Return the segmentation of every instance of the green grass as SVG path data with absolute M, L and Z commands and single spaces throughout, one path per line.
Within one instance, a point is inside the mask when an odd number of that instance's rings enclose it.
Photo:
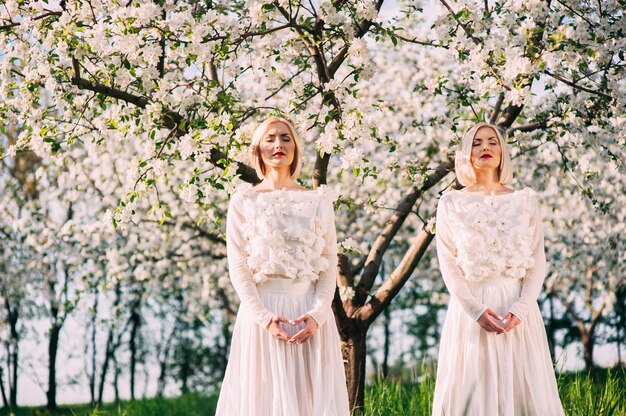
M 558 381 L 560 394 L 566 414 L 573 415 L 621 416 L 626 415 L 626 371 L 622 369 L 599 371 L 595 381 L 585 375 L 579 373 L 562 375 Z
M 612 370 L 598 370 L 595 380 L 582 373 L 570 373 L 559 376 L 558 382 L 561 397 L 567 416 L 619 416 L 626 415 L 626 372 L 623 368 Z M 198 394 L 189 394 L 176 398 L 146 399 L 120 403 L 116 405 L 110 404 L 94 409 L 87 405 L 63 406 L 54 415 L 98 416 L 102 415 L 113 416 L 210 416 L 214 414 L 217 400 L 216 396 L 205 396 Z M 365 416 L 430 416 L 434 382 L 434 377 L 426 375 L 417 383 L 402 383 L 398 381 L 379 381 L 366 388 Z M 34 408 L 22 408 L 12 411 L 0 410 L 0 416 L 51 415 L 41 407 Z
M 89 405 L 74 405 L 60 406 L 58 410 L 52 414 L 42 407 L 20 408 L 11 412 L 4 409 L 0 410 L 0 416 L 36 416 L 43 416 L 47 415 L 62 416 L 156 416 L 209 416 L 215 413 L 217 401 L 217 396 L 205 396 L 194 392 L 177 398 L 162 398 L 144 399 L 132 401 L 122 401 L 117 404 L 110 403 L 94 408 Z
M 558 381 L 560 396 L 567 416 L 626 416 L 626 371 L 622 369 L 607 370 L 599 369 L 594 380 L 584 373 L 570 373 L 559 376 Z M 419 383 L 402 383 L 395 381 L 383 381 L 374 383 L 366 391 L 365 416 L 430 416 L 434 389 L 434 380 L 433 376 L 425 375 Z

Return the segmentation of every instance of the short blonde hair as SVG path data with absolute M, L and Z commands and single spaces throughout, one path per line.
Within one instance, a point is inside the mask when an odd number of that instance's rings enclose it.
M 512 171 L 510 154 L 507 143 L 502 134 L 499 127 L 486 122 L 480 122 L 468 129 L 465 133 L 455 155 L 455 171 L 457 178 L 461 185 L 465 186 L 469 186 L 476 183 L 476 176 L 471 161 L 472 144 L 476 134 L 479 129 L 485 127 L 491 128 L 495 132 L 500 144 L 502 152 L 499 168 L 499 182 L 504 185 L 509 185 L 512 180 Z
M 258 125 L 254 131 L 252 137 L 252 142 L 250 148 L 250 160 L 252 165 L 260 179 L 264 179 L 267 171 L 265 164 L 262 159 L 259 149 L 259 145 L 265 135 L 271 124 L 279 122 L 285 124 L 288 128 L 295 145 L 294 154 L 294 158 L 290 167 L 291 178 L 296 179 L 299 175 L 302 165 L 302 152 L 299 137 L 295 128 L 291 122 L 284 118 L 276 116 L 271 116 Z

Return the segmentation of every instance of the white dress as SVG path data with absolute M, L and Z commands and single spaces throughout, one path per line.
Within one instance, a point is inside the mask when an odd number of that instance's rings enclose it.
M 347 390 L 339 336 L 331 306 L 336 286 L 337 252 L 332 193 L 324 185 L 314 191 L 285 191 L 257 192 L 249 185 L 241 185 L 232 196 L 227 217 L 227 254 L 231 281 L 241 301 L 233 333 L 229 359 L 217 406 L 216 416 L 349 416 L 349 409 Z M 294 320 L 306 312 L 320 325 L 314 335 L 304 344 L 292 344 L 276 339 L 265 328 L 275 314 Z M 282 325 L 291 336 L 303 328 L 302 324 L 296 327 Z
M 452 191 L 443 195 L 438 205 L 436 231 L 437 251 L 442 274 L 451 297 L 441 336 L 432 415 L 461 416 L 548 416 L 565 415 L 559 397 L 544 326 L 537 301 L 545 276 L 546 266 L 541 218 L 535 193 L 528 188 L 508 194 L 489 196 Z M 509 333 L 499 335 L 483 330 L 476 321 L 489 306 L 503 317 L 509 311 L 520 319 L 521 323 Z

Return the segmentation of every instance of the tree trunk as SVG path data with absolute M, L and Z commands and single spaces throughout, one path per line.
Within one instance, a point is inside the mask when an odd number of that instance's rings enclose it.
M 159 397 L 163 397 L 166 383 L 167 373 L 167 356 L 163 358 L 163 359 L 159 364 L 160 370 L 158 379 L 157 384 L 157 389 L 156 396 Z
M 103 397 L 103 392 L 110 361 L 117 348 L 117 343 L 115 341 L 115 324 L 112 324 L 108 332 L 105 350 L 105 355 L 100 376 L 100 383 L 98 387 L 98 398 L 97 403 L 102 405 Z M 121 302 L 121 283 L 117 282 L 115 290 L 115 294 L 114 307 L 118 307 Z
M 170 354 L 172 348 L 172 344 L 174 337 L 177 332 L 177 324 L 175 324 L 173 329 L 167 338 L 163 346 L 163 349 L 160 354 L 159 365 L 160 370 L 157 385 L 157 397 L 162 397 L 166 386 L 167 375 L 168 371 Z
M 49 357 L 48 380 L 48 389 L 46 393 L 47 399 L 47 409 L 53 411 L 57 409 L 56 395 L 57 391 L 56 368 L 56 363 L 59 343 L 60 333 L 66 318 L 67 314 L 65 309 L 62 309 L 58 306 L 67 303 L 70 274 L 69 264 L 64 264 L 62 270 L 63 278 L 60 295 L 57 297 L 56 291 L 58 283 L 62 283 L 54 279 L 49 280 L 48 287 L 50 299 L 50 314 L 51 320 L 48 350 Z M 67 221 L 73 219 L 73 205 L 70 203 L 67 214 Z M 57 268 L 51 268 L 50 272 L 56 274 Z
M 91 351 L 91 372 L 92 373 L 88 374 L 91 403 L 92 405 L 96 403 L 96 374 L 97 352 L 97 344 L 96 340 L 97 334 L 97 321 L 98 317 L 99 295 L 99 290 L 95 287 L 95 295 L 90 324 L 92 326 L 91 331 L 90 337 Z
M 189 349 L 187 345 L 187 340 L 185 339 L 182 346 L 182 358 L 180 374 L 182 384 L 181 391 L 183 395 L 189 392 L 189 386 L 190 366 L 189 353 Z
M 352 409 L 352 415 L 362 415 L 364 410 L 364 393 L 366 369 L 366 331 L 354 331 L 349 334 L 347 339 L 343 339 L 343 350 L 350 408 Z
M 131 328 L 129 344 L 130 354 L 130 390 L 131 400 L 135 400 L 136 369 L 137 361 L 137 338 L 141 321 L 139 311 L 139 307 L 138 302 L 133 306 L 131 313 Z
M 383 325 L 384 327 L 384 342 L 383 353 L 382 374 L 385 379 L 388 377 L 389 373 L 388 361 L 389 357 L 390 347 L 390 340 L 391 336 L 390 331 L 390 308 L 388 307 L 383 311 L 384 317 Z
M 49 348 L 48 346 L 49 358 L 48 387 L 47 396 L 47 409 L 52 411 L 57 409 L 56 396 L 57 387 L 56 378 L 56 361 L 58 349 L 60 330 L 61 332 L 61 325 L 55 322 L 50 329 Z
M 8 407 L 8 397 L 7 399 L 4 383 L 4 376 L 3 367 L 4 366 L 0 365 L 0 391 L 3 402 L 3 403 L 2 407 Z
M 114 388 L 114 400 L 116 404 L 118 404 L 120 400 L 119 387 L 119 380 L 120 370 L 116 355 L 113 355 L 112 360 L 113 360 L 114 374 L 113 386 Z
M 622 360 L 621 353 L 621 349 L 622 345 L 621 344 L 621 339 L 620 330 L 618 327 L 617 332 L 618 330 L 617 347 L 617 351 L 618 363 L 621 367 L 623 365 Z
M 114 329 L 110 327 L 106 344 L 105 355 L 101 370 L 98 391 L 98 396 L 97 403 L 102 405 L 103 399 L 103 392 L 109 365 L 113 355 L 114 351 L 113 342 L 114 344 Z
M 595 370 L 593 360 L 593 352 L 595 344 L 595 336 L 592 325 L 591 329 L 585 329 L 581 330 L 581 340 L 583 348 L 583 356 L 585 364 L 585 368 L 588 373 L 593 375 Z
M 8 314 L 10 330 L 10 339 L 8 345 L 8 357 L 9 384 L 9 406 L 12 408 L 17 408 L 18 375 L 19 363 L 19 332 L 17 328 L 19 317 L 18 307 L 12 307 L 7 297 L 6 299 L 6 307 Z

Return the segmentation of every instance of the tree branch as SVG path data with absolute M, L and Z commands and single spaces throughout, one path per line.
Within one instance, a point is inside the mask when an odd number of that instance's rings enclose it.
M 148 98 L 139 96 L 99 83 L 89 81 L 80 77 L 80 67 L 77 59 L 73 58 L 74 75 L 71 80 L 72 84 L 83 90 L 89 90 L 105 96 L 113 98 L 135 105 L 140 108 L 145 109 L 149 102 Z M 177 138 L 182 136 L 187 133 L 187 129 L 182 127 L 184 119 L 184 117 L 173 111 L 164 109 L 162 121 L 167 128 L 174 130 Z M 242 180 L 251 183 L 261 182 L 254 169 L 245 164 L 237 162 L 237 172 Z M 212 164 L 221 168 L 226 168 L 224 161 L 228 159 L 228 155 L 221 151 L 213 148 L 210 151 L 209 159 Z
M 592 94 L 598 95 L 611 101 L 615 100 L 611 96 L 603 92 L 595 90 L 579 85 L 575 82 L 566 79 L 562 77 L 547 70 L 544 70 L 543 73 L 557 80 L 562 82 L 567 85 L 579 90 Z
M 328 166 L 330 159 L 330 154 L 325 152 L 322 156 L 318 151 L 314 166 L 313 179 L 313 188 L 316 189 L 321 185 L 327 184 L 327 176 Z
M 370 325 L 382 311 L 386 308 L 408 280 L 433 239 L 435 235 L 422 229 L 397 267 L 386 279 L 367 303 L 367 304 L 359 309 L 356 315 L 361 320 Z
M 454 160 L 449 160 L 440 164 L 428 178 L 420 189 L 412 188 L 405 197 L 401 200 L 392 217 L 387 221 L 386 225 L 380 235 L 378 236 L 368 254 L 360 281 L 356 288 L 355 301 L 359 306 L 364 304 L 379 272 L 383 256 L 395 236 L 400 229 L 406 218 L 419 197 L 427 190 L 436 184 L 452 170 L 454 166 Z
M 499 116 L 504 99 L 504 94 L 500 93 L 498 97 L 497 101 L 494 107 L 494 109 L 490 118 L 490 124 L 494 124 Z
M 513 134 L 517 131 L 524 132 L 530 132 L 547 127 L 547 121 L 537 121 L 539 122 L 535 122 L 524 125 L 514 127 L 507 130 L 507 135 L 510 136 Z
M 47 17 L 52 16 L 60 17 L 62 13 L 63 12 L 57 11 L 48 11 L 42 15 L 36 16 L 31 20 L 36 21 L 43 19 Z M 0 27 L 0 31 L 11 29 L 11 28 L 19 26 L 22 23 L 16 23 L 9 20 L 11 23 L 1 26 Z
M 471 31 L 468 29 L 467 25 L 462 23 L 456 16 L 456 14 L 449 4 L 444 0 L 440 0 L 444 7 L 448 10 L 450 15 L 454 18 L 458 25 L 462 27 L 467 37 L 471 39 L 475 44 L 479 44 L 481 42 L 479 39 L 472 35 Z
M 523 107 L 524 106 L 508 105 L 498 118 L 497 125 L 505 128 L 509 128 L 522 111 Z
M 328 66 L 328 71 L 332 78 L 336 72 L 345 60 L 346 58 L 349 47 L 347 43 L 335 57 Z M 370 28 L 374 23 L 371 21 L 363 21 L 359 25 L 355 34 L 355 38 L 362 38 L 366 34 L 367 34 Z M 379 13 L 384 1 L 385 0 L 378 0 L 375 7 Z

